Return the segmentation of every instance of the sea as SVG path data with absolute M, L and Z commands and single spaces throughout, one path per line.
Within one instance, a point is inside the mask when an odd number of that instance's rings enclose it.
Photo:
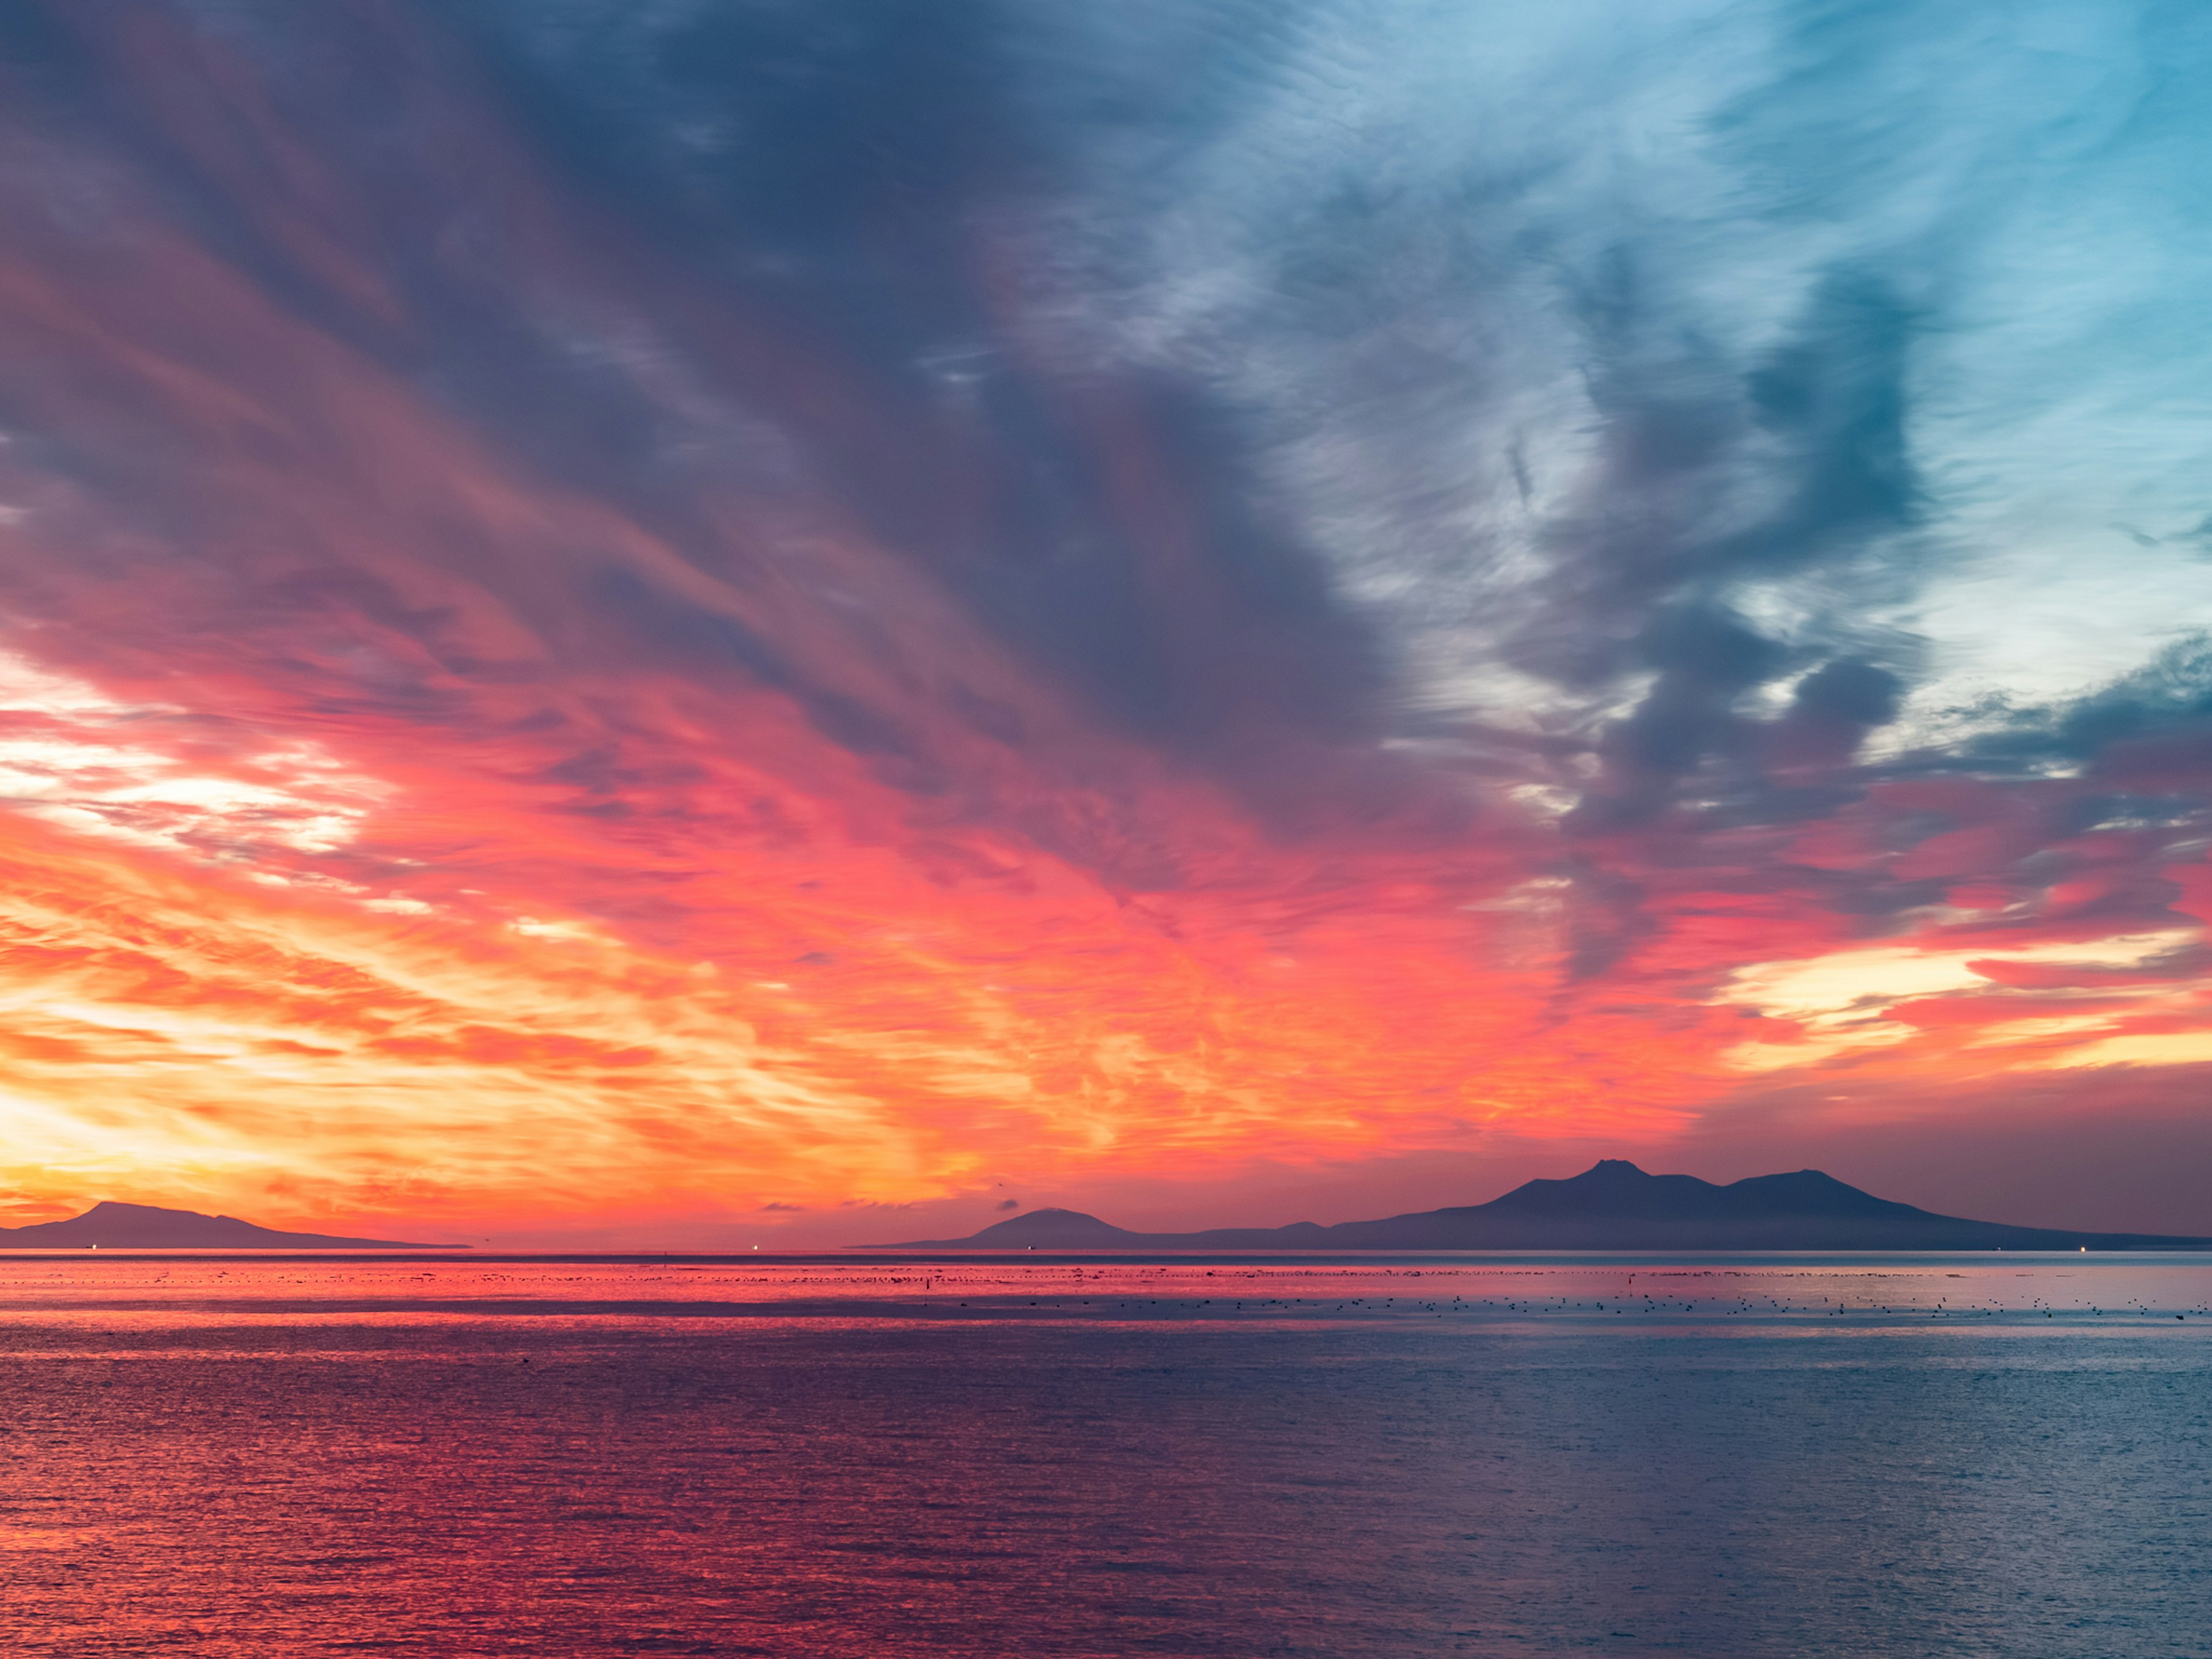
M 2129 1659 L 2212 1655 L 2212 1256 L 2105 1255 L 773 1259 L 243 1257 L 73 1253 L 0 1258 L 0 1655 L 28 1656 L 1987 1656 Z

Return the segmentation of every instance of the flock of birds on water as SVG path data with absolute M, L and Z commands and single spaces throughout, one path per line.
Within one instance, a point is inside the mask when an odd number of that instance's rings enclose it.
M 777 1268 L 761 1263 L 516 1264 L 329 1264 L 142 1262 L 133 1273 L 119 1260 L 100 1276 L 122 1302 L 142 1297 L 211 1314 L 282 1303 L 295 1314 L 319 1301 L 355 1312 L 728 1317 L 959 1318 L 1290 1321 L 1455 1320 L 1468 1322 L 1661 1321 L 1670 1325 L 1843 1321 L 1847 1326 L 2039 1322 L 2090 1326 L 2212 1318 L 2212 1297 L 2154 1298 L 2101 1273 L 2029 1272 L 1723 1267 L 1558 1268 L 1077 1265 L 882 1264 Z M 54 1264 L 0 1276 L 0 1300 L 88 1288 L 85 1278 Z M 2057 1279 L 2106 1279 L 2106 1297 L 2078 1283 L 2067 1297 Z M 2202 1292 L 2204 1275 L 2191 1272 L 2171 1287 Z M 1539 1286 L 1568 1273 L 1576 1280 L 1565 1293 Z

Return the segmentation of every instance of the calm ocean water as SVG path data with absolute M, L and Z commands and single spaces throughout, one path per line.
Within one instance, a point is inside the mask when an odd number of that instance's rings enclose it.
M 0 1652 L 9 1656 L 1184 1655 L 2201 1656 L 2212 1652 L 2212 1258 L 1990 1257 L 1396 1261 L 1387 1263 L 466 1263 L 52 1258 L 0 1259 Z

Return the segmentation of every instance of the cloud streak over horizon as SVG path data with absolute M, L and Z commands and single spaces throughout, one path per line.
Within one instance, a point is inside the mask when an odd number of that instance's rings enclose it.
M 969 7 L 790 3 L 0 1 L 0 1118 L 19 1219 L 118 1196 L 307 1222 L 374 1217 L 497 1237 L 817 1240 L 934 1232 L 1008 1201 L 1122 1201 L 1131 1222 L 1324 1220 L 1479 1196 L 1597 1150 L 1699 1159 L 1717 1176 L 1802 1160 L 1935 1208 L 2052 1202 L 2027 1220 L 2209 1231 L 2212 592 L 2202 100 L 2212 25 L 2184 5 L 1746 5 Z M 2070 1170 L 2106 1208 L 2064 1211 Z M 2114 1170 L 2160 1169 L 2129 1204 Z

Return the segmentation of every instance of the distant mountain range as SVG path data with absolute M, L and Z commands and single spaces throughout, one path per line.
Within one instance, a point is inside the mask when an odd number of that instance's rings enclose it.
M 1273 1229 L 1231 1228 L 1188 1233 L 1141 1233 L 1118 1228 L 1090 1215 L 1061 1209 L 1041 1209 L 988 1227 L 964 1239 L 921 1241 L 896 1248 L 1111 1249 L 1436 1250 L 1797 1250 L 2167 1249 L 2212 1248 L 2212 1239 L 2019 1227 L 1945 1216 L 1879 1198 L 1814 1170 L 1753 1177 L 1722 1186 L 1683 1175 L 1652 1176 L 1626 1160 L 1606 1159 L 1572 1179 L 1531 1181 L 1492 1202 L 1328 1226 L 1303 1222 Z
M 361 1238 L 273 1231 L 231 1217 L 104 1200 L 82 1215 L 64 1220 L 0 1230 L 0 1249 L 461 1249 L 466 1246 L 427 1245 L 411 1242 Z

